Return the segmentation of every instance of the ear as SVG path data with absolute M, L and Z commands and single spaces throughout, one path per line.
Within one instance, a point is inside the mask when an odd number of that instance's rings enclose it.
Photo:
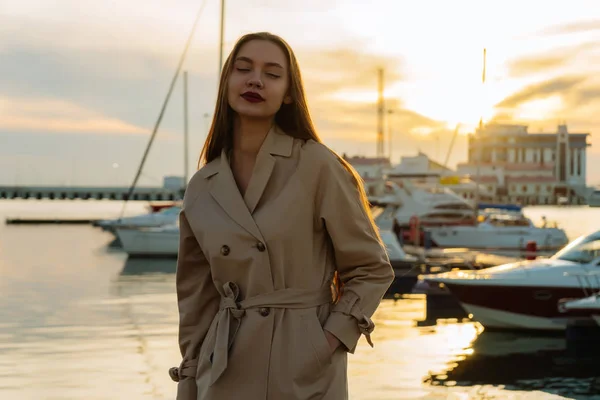
M 293 101 L 291 96 L 287 95 L 286 95 L 283 100 L 283 103 L 286 104 L 291 104 Z

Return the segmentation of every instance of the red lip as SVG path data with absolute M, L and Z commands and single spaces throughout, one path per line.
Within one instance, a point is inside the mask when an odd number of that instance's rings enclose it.
M 245 99 L 245 100 L 249 102 L 256 103 L 265 101 L 265 100 L 260 94 L 253 92 L 248 91 L 242 94 L 241 97 Z

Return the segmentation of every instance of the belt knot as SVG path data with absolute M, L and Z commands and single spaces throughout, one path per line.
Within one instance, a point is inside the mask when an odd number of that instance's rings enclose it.
M 288 288 L 258 295 L 239 301 L 240 291 L 238 286 L 232 282 L 227 282 L 222 286 L 223 295 L 221 299 L 220 310 L 217 315 L 216 334 L 216 340 L 211 357 L 212 364 L 210 385 L 214 384 L 227 368 L 229 352 L 248 308 L 268 307 L 279 308 L 293 308 L 298 309 L 314 307 L 331 302 L 331 292 L 328 284 L 318 289 L 306 289 Z M 236 325 L 232 330 L 232 324 Z

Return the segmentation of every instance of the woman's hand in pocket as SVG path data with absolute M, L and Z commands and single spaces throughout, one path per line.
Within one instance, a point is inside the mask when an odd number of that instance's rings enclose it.
M 331 350 L 331 354 L 333 354 L 338 347 L 339 347 L 341 343 L 337 337 L 330 332 L 326 330 L 324 330 L 324 332 Z

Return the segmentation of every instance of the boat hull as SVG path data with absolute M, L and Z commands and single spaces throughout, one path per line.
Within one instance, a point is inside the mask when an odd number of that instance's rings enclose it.
M 566 329 L 568 318 L 563 316 L 555 318 L 549 318 L 506 311 L 473 305 L 461 302 L 461 305 L 468 314 L 472 315 L 472 318 L 484 326 L 486 330 L 521 330 L 560 331 Z
M 165 231 L 165 232 L 146 230 L 124 229 L 117 229 L 116 233 L 122 245 L 123 250 L 131 257 L 171 257 L 176 258 L 178 253 L 179 239 L 179 232 L 175 231 Z
M 492 229 L 486 229 L 475 226 L 461 226 L 459 227 L 445 227 L 429 228 L 432 240 L 438 247 L 447 248 L 456 248 L 463 247 L 474 249 L 492 251 L 496 250 L 501 251 L 514 251 L 519 252 L 525 250 L 528 242 L 535 242 L 538 251 L 553 252 L 558 250 L 568 243 L 568 239 L 562 230 L 551 228 L 524 228 L 512 227 Z
M 585 296 L 584 292 L 581 287 L 506 286 L 496 285 L 464 285 L 445 282 L 446 286 L 459 301 L 464 309 L 477 321 L 487 329 L 526 330 L 547 330 L 554 331 L 566 329 L 568 318 L 585 315 L 584 313 L 576 311 L 567 315 L 559 309 L 559 302 L 565 298 L 577 299 Z
M 421 268 L 416 262 L 400 260 L 391 260 L 391 264 L 395 275 L 393 282 L 385 293 L 385 298 L 392 298 L 396 296 L 411 293 L 412 289 L 418 280 L 418 276 L 421 272 Z

